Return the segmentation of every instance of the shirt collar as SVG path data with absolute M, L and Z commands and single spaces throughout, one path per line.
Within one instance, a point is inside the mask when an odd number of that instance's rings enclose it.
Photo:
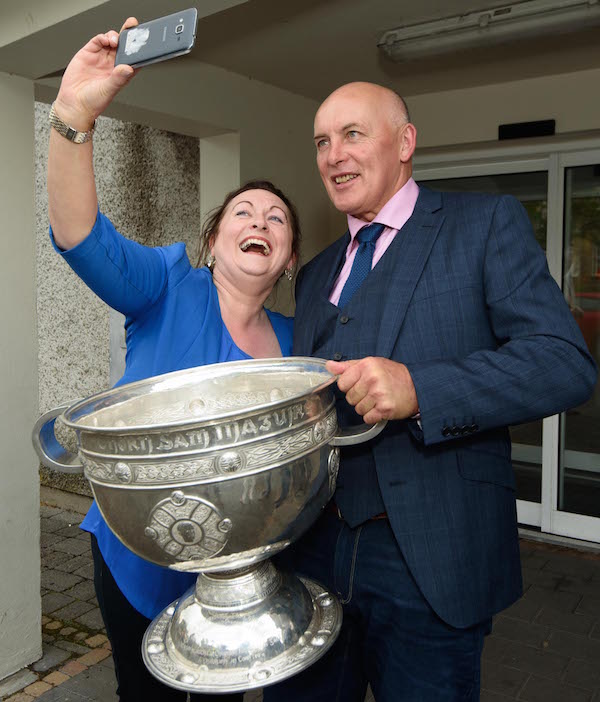
M 371 223 L 359 219 L 351 215 L 347 215 L 348 227 L 353 242 L 356 235 L 361 228 L 373 223 L 379 223 L 383 224 L 387 227 L 398 230 L 402 227 L 413 212 L 419 193 L 419 188 L 412 176 L 392 197 L 382 208 Z

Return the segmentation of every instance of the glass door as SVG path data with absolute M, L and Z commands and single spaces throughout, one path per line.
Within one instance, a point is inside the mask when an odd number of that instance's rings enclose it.
M 581 165 L 566 165 L 562 168 L 564 201 L 563 274 L 563 292 L 594 359 L 600 365 L 600 158 L 597 163 Z M 561 415 L 560 421 L 558 473 L 555 494 L 555 508 L 558 512 L 600 518 L 600 387 L 597 383 L 593 397 L 584 404 Z M 573 529 L 573 520 L 563 520 L 571 535 L 600 541 L 600 521 L 596 524 L 586 519 Z M 582 158 L 564 158 L 567 164 Z
M 484 150 L 436 154 L 432 152 L 416 161 L 415 178 L 432 189 L 450 191 L 475 191 L 513 195 L 521 201 L 529 215 L 537 241 L 546 253 L 551 273 L 559 284 L 593 357 L 600 366 L 600 154 L 599 141 L 595 141 L 585 148 L 581 142 L 558 143 L 553 152 L 545 145 L 524 147 L 517 145 L 492 147 Z M 517 482 L 517 509 L 519 524 L 541 528 L 542 532 L 600 543 L 600 388 L 598 384 L 592 398 L 584 404 L 565 413 L 510 429 L 513 446 L 513 461 Z

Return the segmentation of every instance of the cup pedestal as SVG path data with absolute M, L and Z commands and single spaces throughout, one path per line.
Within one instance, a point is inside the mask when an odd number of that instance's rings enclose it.
M 170 687 L 197 693 L 228 693 L 263 687 L 281 681 L 307 668 L 325 653 L 335 641 L 341 627 L 342 609 L 336 597 L 314 581 L 279 571 L 267 560 L 246 568 L 216 573 L 200 573 L 194 587 L 155 618 L 146 632 L 142 647 L 144 662 L 152 674 Z

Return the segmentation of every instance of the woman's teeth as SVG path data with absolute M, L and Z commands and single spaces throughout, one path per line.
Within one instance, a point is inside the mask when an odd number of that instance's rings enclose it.
M 271 251 L 270 246 L 264 240 L 258 239 L 246 239 L 240 246 L 241 250 L 245 252 L 252 247 L 260 252 L 265 256 L 269 255 Z

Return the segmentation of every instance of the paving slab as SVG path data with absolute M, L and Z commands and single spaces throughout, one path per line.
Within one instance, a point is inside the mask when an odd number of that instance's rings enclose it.
M 42 532 L 40 535 L 40 547 L 45 548 L 51 547 L 63 540 L 66 537 L 58 535 L 58 533 L 46 533 Z
M 42 568 L 54 568 L 58 569 L 58 565 L 59 566 L 73 557 L 68 554 L 63 552 L 57 552 L 51 549 L 42 549 Z
M 71 657 L 71 653 L 55 646 L 50 644 L 43 645 L 43 653 L 42 658 L 33 664 L 32 668 L 34 671 L 39 673 L 48 671 L 62 663 L 66 660 Z
M 501 658 L 500 663 L 524 672 L 541 675 L 551 680 L 560 680 L 569 663 L 569 658 L 566 656 L 550 652 L 545 649 L 540 649 L 520 643 L 513 642 L 509 649 L 507 649 Z
M 503 616 L 521 620 L 528 622 L 532 622 L 536 618 L 542 607 L 542 603 L 535 598 L 527 598 L 523 597 L 503 612 Z
M 577 613 L 595 617 L 600 619 L 600 597 L 596 598 L 591 596 L 583 596 L 579 602 L 575 612 Z M 600 587 L 599 589 L 599 595 L 600 593 Z
M 71 554 L 66 561 L 56 566 L 56 570 L 60 570 L 64 572 L 74 573 L 79 569 L 83 567 L 87 567 L 93 564 L 89 546 L 89 544 L 84 551 L 76 555 Z
M 46 569 L 42 569 L 41 578 L 41 585 L 49 590 L 52 590 L 56 592 L 62 592 L 67 589 L 72 587 L 81 581 L 82 577 L 77 575 L 68 573 L 52 568 L 48 568 Z
M 83 580 L 75 586 L 64 591 L 64 595 L 70 596 L 76 599 L 87 601 L 91 599 L 95 599 L 95 589 L 92 581 L 88 580 Z
M 481 687 L 490 692 L 494 692 L 505 695 L 509 697 L 516 697 L 529 678 L 531 674 L 501 664 L 493 663 L 488 663 L 482 670 Z
M 53 545 L 53 550 L 68 553 L 74 556 L 78 556 L 89 551 L 89 546 L 85 541 L 75 538 L 66 538 L 54 544 Z
M 50 614 L 72 603 L 75 598 L 60 592 L 52 592 L 50 591 L 42 597 L 42 610 L 43 614 Z
M 575 686 L 563 684 L 538 676 L 531 676 L 527 681 L 520 693 L 518 699 L 524 702 L 591 702 L 593 693 Z
M 598 663 L 600 660 L 600 641 L 596 641 L 588 637 L 580 636 L 564 631 L 552 631 L 548 639 L 547 647 L 549 651 L 568 656 L 576 660 L 581 660 Z
M 75 653 L 79 655 L 84 655 L 90 652 L 90 648 L 80 644 L 73 641 L 65 640 L 56 641 L 56 646 L 70 652 Z
M 59 618 L 63 621 L 75 621 L 79 617 L 94 609 L 95 605 L 89 602 L 76 600 L 53 613 L 53 616 Z
M 494 619 L 493 628 L 493 634 L 510 640 L 523 643 L 541 648 L 550 635 L 552 631 L 550 627 L 533 624 L 525 622 L 500 615 Z
M 86 627 L 95 631 L 104 630 L 104 623 L 102 619 L 100 611 L 98 607 L 93 607 L 95 608 L 81 616 L 77 617 L 76 621 Z
M 558 629 L 581 635 L 589 635 L 596 623 L 596 619 L 582 614 L 572 614 L 549 609 L 542 609 L 534 623 L 544 626 L 548 626 L 554 629 Z
M 38 679 L 37 675 L 28 669 L 24 669 L 17 672 L 0 681 L 0 700 L 10 695 L 15 694 L 34 682 Z
M 532 585 L 524 595 L 521 601 L 535 602 L 545 610 L 549 609 L 567 613 L 573 613 L 577 608 L 582 599 L 581 593 L 576 592 L 560 591 L 550 590 L 534 585 Z
M 49 518 L 58 514 L 63 510 L 57 507 L 44 504 L 40 504 L 40 516 L 43 518 Z
M 559 573 L 572 577 L 575 576 L 584 580 L 590 580 L 596 575 L 600 575 L 600 561 L 584 559 L 580 556 L 551 553 L 542 570 Z
M 86 579 L 93 580 L 94 575 L 93 568 L 93 561 L 75 570 L 73 574 L 80 577 Z
M 568 665 L 564 678 L 564 682 L 587 689 L 600 691 L 600 661 L 593 662 L 577 660 L 571 660 Z

